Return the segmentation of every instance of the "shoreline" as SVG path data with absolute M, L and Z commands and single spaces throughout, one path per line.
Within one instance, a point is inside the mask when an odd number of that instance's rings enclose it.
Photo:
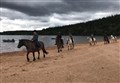
M 0 52 L 1 55 L 3 53 L 19 52 L 19 51 L 25 51 L 26 48 L 19 49 L 17 48 L 17 43 L 18 43 L 17 39 L 16 39 L 17 42 L 13 45 L 9 43 L 9 44 L 6 43 L 3 43 L 3 47 L 1 42 L 1 49 L 0 49 L 1 51 Z M 82 44 L 88 44 L 88 41 L 85 36 L 85 38 L 81 36 L 83 38 L 83 40 L 79 39 L 79 42 L 78 41 L 75 41 L 76 44 L 76 46 L 77 44 L 81 44 L 82 45 Z M 47 47 L 47 48 L 55 48 L 56 46 L 52 43 L 52 44 L 47 46 L 46 44 L 45 47 Z M 98 39 L 96 38 L 98 40 L 98 42 L 104 42 L 102 41 L 102 38 L 98 38 Z M 66 44 L 66 41 L 63 43 Z M 76 39 L 76 40 L 78 40 Z M 84 42 L 83 41 L 84 40 Z M 79 36 L 80 37 L 80 36 Z M 118 38 L 119 39 L 119 38 Z M 45 42 L 45 41 L 44 41 Z M 8 46 L 7 45 L 8 45 Z M 6 47 L 7 46 L 7 47 Z
M 26 48 L 23 49 L 19 51 L 2 52 L 2 53 L 0 53 L 0 55 L 3 55 L 3 54 L 9 54 L 9 53 L 19 53 L 19 52 L 26 52 Z M 55 45 L 54 46 L 50 46 L 45 48 L 46 50 L 54 50 L 57 49 L 57 46 Z M 79 46 L 80 45 L 84 46 L 85 45 L 91 46 L 89 45 L 89 42 L 88 43 L 77 43 L 77 44 L 75 44 L 75 47 L 77 45 Z M 102 41 L 97 42 L 97 45 L 95 45 L 96 46 L 100 44 L 107 45 L 107 44 L 104 44 L 104 42 Z M 120 39 L 117 40 L 117 43 L 119 43 L 120 42 Z M 67 48 L 67 44 L 64 45 L 65 48 Z M 108 44 L 109 45 L 109 44 L 114 44 L 114 43 L 112 43 L 111 42 Z M 100 43 L 98 44 L 98 43 Z M 63 48 L 63 49 L 65 49 Z M 94 46 L 94 45 L 93 46 Z
M 26 48 L 23 49 L 19 51 L 15 51 L 7 52 L 1 52 L 0 55 L 3 54 L 13 53 L 22 52 L 26 52 Z M 53 46 L 49 46 L 44 49 L 48 50 L 57 49 L 57 46 L 55 45 Z M 80 43 L 78 44 L 74 44 L 77 45 L 86 45 L 90 43 Z M 67 47 L 67 44 L 63 45 L 66 47 Z

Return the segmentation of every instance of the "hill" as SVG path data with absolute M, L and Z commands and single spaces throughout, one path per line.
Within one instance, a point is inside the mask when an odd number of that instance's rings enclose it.
M 96 20 L 83 23 L 81 23 L 70 25 L 58 27 L 50 28 L 42 30 L 40 33 L 42 34 L 46 33 L 44 34 L 57 34 L 60 30 L 62 33 L 62 34 L 66 35 L 70 32 L 74 34 L 75 35 L 89 35 L 93 33 L 93 34 L 97 35 L 112 34 L 120 35 L 120 22 L 119 24 L 120 20 L 120 15 L 116 15 L 114 16 L 110 16 L 105 18 L 99 19 Z
M 106 34 L 110 35 L 111 34 L 120 35 L 120 15 L 113 15 L 115 16 L 111 16 L 95 20 L 81 23 L 70 25 L 63 26 L 53 27 L 45 29 L 38 31 L 38 34 L 41 35 L 56 35 L 59 31 L 64 35 L 68 35 L 69 31 L 70 32 L 74 35 L 91 35 L 89 34 L 102 35 Z M 31 35 L 32 33 L 32 31 L 8 31 L 6 32 L 0 33 L 0 34 L 13 35 Z

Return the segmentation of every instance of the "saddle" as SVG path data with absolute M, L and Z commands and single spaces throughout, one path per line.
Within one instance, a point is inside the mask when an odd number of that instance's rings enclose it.
M 56 46 L 58 42 L 61 42 L 62 46 L 62 48 L 64 48 L 63 44 L 64 45 L 63 39 L 57 38 L 55 44 Z
M 40 48 L 40 43 L 38 41 L 34 41 L 35 47 Z

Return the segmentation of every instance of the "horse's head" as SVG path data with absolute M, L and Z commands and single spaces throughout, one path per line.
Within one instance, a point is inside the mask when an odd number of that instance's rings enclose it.
M 19 40 L 18 46 L 16 47 L 21 48 L 24 44 L 24 40 Z

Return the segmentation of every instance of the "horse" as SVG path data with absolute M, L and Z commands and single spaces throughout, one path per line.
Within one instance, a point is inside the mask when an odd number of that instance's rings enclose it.
M 111 41 L 114 42 L 112 43 L 117 42 L 117 37 L 112 35 L 111 36 Z
M 106 36 L 104 36 L 104 44 L 106 44 L 110 43 L 109 38 Z
M 68 51 L 69 50 L 75 49 L 74 48 L 74 40 L 69 36 L 67 40 Z
M 49 54 L 48 53 L 45 49 L 44 44 L 42 41 L 38 41 L 40 45 L 39 49 L 38 46 L 37 48 L 34 42 L 30 40 L 25 39 L 21 39 L 21 41 L 20 39 L 17 47 L 20 48 L 23 46 L 25 46 L 27 50 L 27 60 L 29 63 L 29 56 L 28 58 L 29 53 L 31 53 L 32 51 L 33 55 L 33 61 L 37 60 L 35 58 L 35 52 L 38 52 L 38 59 L 40 59 L 40 52 L 38 51 L 42 50 L 43 52 L 43 56 L 45 59 L 45 54 Z
M 56 38 L 56 43 L 58 51 L 58 53 L 62 51 L 63 45 L 63 40 L 60 38 Z
M 90 42 L 90 47 L 92 45 L 96 45 L 97 42 L 95 37 L 93 37 L 93 40 L 91 37 L 87 37 L 89 44 Z

